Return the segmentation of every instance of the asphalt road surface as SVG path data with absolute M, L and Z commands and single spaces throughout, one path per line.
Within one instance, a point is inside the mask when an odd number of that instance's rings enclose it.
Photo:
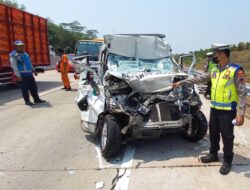
M 220 162 L 212 164 L 202 164 L 199 160 L 199 156 L 206 154 L 209 146 L 208 136 L 198 143 L 191 143 L 184 140 L 180 135 L 170 134 L 157 140 L 147 141 L 138 141 L 123 145 L 121 153 L 118 157 L 108 161 L 101 157 L 98 141 L 80 129 L 80 113 L 74 102 L 76 90 L 69 92 L 61 90 L 60 75 L 54 71 L 49 71 L 44 74 L 39 75 L 36 79 L 42 99 L 46 99 L 48 103 L 31 107 L 25 106 L 21 98 L 19 89 L 11 89 L 7 87 L 0 87 L 0 190 L 72 190 L 104 189 L 142 190 L 146 189 L 189 190 L 219 190 L 223 189 L 232 190 L 249 190 L 250 184 L 250 121 L 246 120 L 244 126 L 235 128 L 235 156 L 232 171 L 228 176 L 219 175 L 219 170 L 222 160 L 222 150 L 220 154 Z M 204 104 L 202 109 L 208 118 L 209 115 L 209 101 L 202 99 Z M 75 82 L 72 77 L 70 82 Z M 72 87 L 76 89 L 76 85 Z

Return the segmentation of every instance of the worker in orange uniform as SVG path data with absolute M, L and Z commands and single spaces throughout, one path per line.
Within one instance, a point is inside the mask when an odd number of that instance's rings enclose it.
M 64 52 L 63 48 L 59 48 L 58 50 L 60 58 L 61 58 L 59 62 L 59 69 L 61 73 L 62 80 L 64 87 L 63 89 L 67 90 L 65 91 L 70 91 L 71 89 L 69 78 L 68 79 L 69 65 L 68 58 L 66 54 L 64 54 Z

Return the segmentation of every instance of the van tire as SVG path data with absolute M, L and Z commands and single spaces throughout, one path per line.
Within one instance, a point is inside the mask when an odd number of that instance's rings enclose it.
M 100 137 L 100 142 L 102 155 L 106 158 L 112 157 L 116 155 L 120 150 L 121 141 L 120 136 L 120 128 L 117 122 L 115 117 L 110 114 L 109 114 L 104 117 L 103 127 L 102 125 L 102 127 Z
M 207 133 L 208 128 L 208 124 L 207 120 L 205 116 L 201 111 L 197 111 L 195 115 L 193 115 L 192 124 L 192 130 L 191 134 L 188 134 L 188 126 L 186 127 L 185 132 L 183 135 L 184 138 L 188 141 L 193 142 L 197 142 L 202 139 L 204 138 Z

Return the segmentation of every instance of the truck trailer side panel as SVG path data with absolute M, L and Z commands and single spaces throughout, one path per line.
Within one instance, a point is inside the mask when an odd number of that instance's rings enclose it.
M 9 82 L 9 77 L 12 77 L 11 81 L 15 82 L 12 70 L 10 66 L 9 58 L 9 54 L 14 48 L 14 44 L 13 44 L 15 40 L 23 40 L 25 43 L 25 50 L 29 53 L 32 63 L 34 67 L 41 66 L 46 66 L 50 65 L 49 46 L 48 42 L 47 27 L 47 20 L 43 18 L 9 6 L 0 3 L 0 83 L 4 83 Z

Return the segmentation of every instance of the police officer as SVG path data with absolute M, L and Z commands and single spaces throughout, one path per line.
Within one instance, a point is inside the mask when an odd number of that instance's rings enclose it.
M 212 60 L 213 56 L 213 52 L 208 52 L 206 55 L 207 58 L 206 59 L 205 70 L 204 70 L 207 74 L 208 72 L 210 73 L 213 68 L 217 66 L 217 64 L 215 64 Z M 205 97 L 208 99 L 211 99 L 211 80 L 208 80 L 207 83 L 207 88 L 205 93 Z
M 182 85 L 188 85 L 205 82 L 211 79 L 212 84 L 211 93 L 211 107 L 209 127 L 210 143 L 210 147 L 209 154 L 200 158 L 203 163 L 215 162 L 219 161 L 218 152 L 220 148 L 219 143 L 221 134 L 224 147 L 223 146 L 224 156 L 224 161 L 220 169 L 220 173 L 224 175 L 228 174 L 231 169 L 233 157 L 234 125 L 232 121 L 235 119 L 236 121 L 236 125 L 241 126 L 244 122 L 244 116 L 246 108 L 247 98 L 247 94 L 243 68 L 240 65 L 230 62 L 230 46 L 221 44 L 215 44 L 211 46 L 214 51 L 213 62 L 219 65 L 215 67 L 210 72 L 203 75 L 181 81 L 173 84 L 173 87 L 176 88 Z M 238 112 L 235 110 L 238 104 Z
M 37 74 L 33 69 L 33 67 L 29 56 L 24 50 L 24 45 L 23 41 L 19 40 L 18 40 L 14 42 L 14 44 L 15 50 L 10 53 L 10 58 L 11 66 L 17 78 L 17 81 L 20 82 L 22 91 L 22 95 L 24 99 L 25 103 L 25 104 L 30 106 L 35 105 L 30 101 L 29 94 L 29 90 L 34 100 L 34 103 L 42 103 L 46 102 L 46 101 L 39 98 L 37 86 L 35 80 L 33 76 L 33 71 L 36 76 Z

